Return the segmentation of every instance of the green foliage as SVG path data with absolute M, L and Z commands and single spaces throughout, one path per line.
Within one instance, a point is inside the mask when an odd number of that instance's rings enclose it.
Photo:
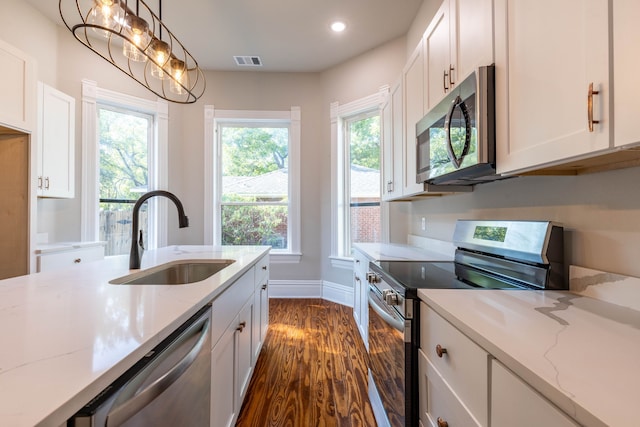
M 234 206 L 225 205 L 222 209 L 222 245 L 270 245 L 279 248 L 286 248 L 286 238 L 287 210 L 287 206 Z M 279 242 L 284 239 L 284 247 Z
M 351 164 L 367 167 L 373 169 L 380 170 L 380 119 L 379 114 L 371 117 L 351 122 L 350 123 L 350 148 Z
M 148 164 L 147 154 L 148 126 L 149 122 L 147 118 L 137 116 L 106 109 L 100 107 L 99 112 L 100 169 L 100 198 L 123 199 L 137 199 L 140 195 L 130 191 L 135 188 L 146 188 L 148 184 Z
M 223 170 L 223 176 L 256 176 L 287 167 L 288 163 L 288 127 L 272 128 L 232 127 L 224 126 L 222 130 Z

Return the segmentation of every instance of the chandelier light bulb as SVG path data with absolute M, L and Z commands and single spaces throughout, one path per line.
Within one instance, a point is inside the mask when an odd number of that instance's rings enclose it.
M 170 84 L 170 91 L 175 94 L 182 95 L 184 92 L 183 86 L 185 77 L 185 64 L 183 61 L 173 58 L 170 62 L 171 75 L 172 77 Z
M 114 32 L 118 32 L 121 24 L 123 11 L 117 3 L 112 0 L 95 0 L 95 4 L 91 11 L 88 21 L 89 24 L 93 25 L 93 31 L 103 37 L 107 38 Z
M 164 68 L 171 55 L 170 46 L 165 42 L 154 37 L 149 47 L 150 56 L 153 60 L 154 64 L 152 65 L 151 72 L 152 76 L 161 80 L 165 78 L 165 73 Z
M 133 43 L 127 40 L 124 40 L 123 45 L 123 54 L 132 61 L 141 62 L 146 62 L 148 58 L 143 52 L 147 47 L 151 41 L 151 37 L 149 33 L 149 27 L 147 22 L 143 19 L 135 15 L 129 14 L 125 17 L 125 33 Z

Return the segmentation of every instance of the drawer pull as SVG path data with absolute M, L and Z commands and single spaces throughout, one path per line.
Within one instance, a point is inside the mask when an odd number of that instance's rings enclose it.
M 437 420 L 437 426 L 440 427 L 448 427 L 448 422 L 444 420 L 440 417 L 438 417 Z
M 266 290 L 267 288 L 267 284 L 263 284 L 261 288 L 262 290 Z
M 439 343 L 436 347 L 436 353 L 440 358 L 444 357 L 442 356 L 447 353 L 447 349 L 442 347 Z
M 265 265 L 263 267 L 262 265 L 262 270 L 265 270 L 266 271 L 268 267 Z
M 236 329 L 237 331 L 242 332 L 243 332 L 243 331 L 246 326 L 246 322 L 244 321 L 239 324 L 239 325 Z
M 79 264 L 77 263 L 81 263 L 81 258 L 76 258 L 75 260 L 74 258 L 74 263 Z

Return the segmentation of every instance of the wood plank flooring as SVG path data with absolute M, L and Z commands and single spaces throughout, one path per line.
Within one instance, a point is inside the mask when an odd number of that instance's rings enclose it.
M 268 333 L 260 355 L 236 425 L 242 427 L 330 427 L 337 426 L 360 427 L 376 426 L 375 421 L 367 393 L 367 375 L 366 350 L 358 334 L 351 308 L 319 299 L 270 299 L 270 323 Z

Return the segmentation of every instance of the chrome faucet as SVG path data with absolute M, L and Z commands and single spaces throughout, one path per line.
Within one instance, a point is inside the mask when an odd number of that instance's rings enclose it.
M 143 231 L 138 229 L 139 225 L 139 211 L 143 203 L 147 201 L 150 198 L 156 196 L 163 196 L 168 198 L 173 201 L 177 208 L 178 212 L 179 228 L 184 228 L 189 226 L 188 218 L 185 214 L 182 204 L 178 198 L 173 194 L 167 191 L 159 190 L 144 193 L 136 202 L 133 209 L 132 230 L 132 239 L 129 264 L 129 269 L 140 269 L 141 261 L 144 250 Z M 139 233 L 139 239 L 137 239 L 138 231 Z

